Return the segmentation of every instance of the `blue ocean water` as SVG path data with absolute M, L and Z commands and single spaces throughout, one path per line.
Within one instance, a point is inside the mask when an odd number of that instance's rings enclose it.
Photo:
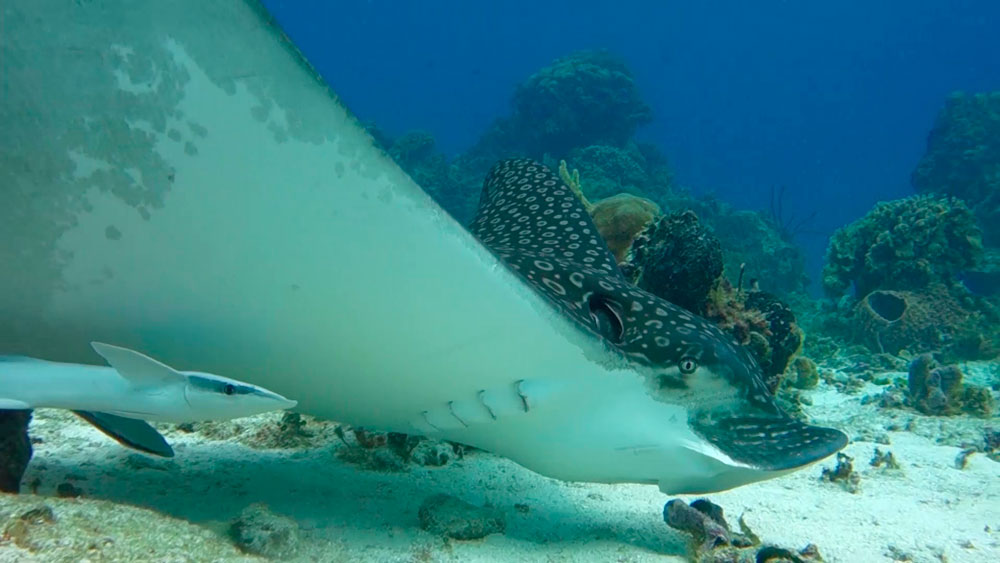
M 679 181 L 698 193 L 712 192 L 740 208 L 768 210 L 772 187 L 786 186 L 785 214 L 803 218 L 820 211 L 799 236 L 815 291 L 829 234 L 866 213 L 875 202 L 911 195 L 910 175 L 926 147 L 926 137 L 949 91 L 987 91 L 1000 87 L 1000 3 L 989 0 L 942 2 L 935 0 L 803 2 L 722 0 L 709 2 L 649 1 L 555 1 L 463 2 L 458 0 L 329 2 L 322 0 L 265 0 L 267 6 L 303 52 L 354 112 L 394 135 L 417 128 L 433 133 L 441 149 L 452 156 L 469 148 L 495 119 L 507 113 L 514 86 L 554 59 L 581 49 L 606 48 L 623 57 L 633 72 L 643 98 L 653 109 L 654 119 L 636 135 L 663 147 Z

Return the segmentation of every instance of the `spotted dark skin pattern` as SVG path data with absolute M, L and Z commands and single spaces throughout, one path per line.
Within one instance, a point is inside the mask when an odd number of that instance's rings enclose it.
M 744 464 L 776 470 L 796 467 L 820 459 L 847 445 L 847 436 L 837 430 L 807 425 L 782 413 L 764 382 L 761 370 L 749 352 L 707 320 L 627 282 L 581 201 L 552 171 L 534 160 L 515 159 L 498 162 L 485 180 L 478 213 L 471 226 L 472 233 L 504 263 L 561 312 L 636 363 L 671 375 L 659 375 L 660 388 L 687 389 L 701 366 L 711 366 L 711 371 L 728 381 L 745 403 L 722 415 L 691 421 L 694 430 Z
M 693 373 L 699 363 L 714 362 L 730 358 L 731 381 L 747 393 L 747 398 L 768 410 L 777 410 L 771 395 L 762 381 L 757 364 L 745 350 L 710 322 L 633 285 L 625 279 L 585 208 L 573 192 L 550 169 L 532 159 L 503 160 L 493 168 L 485 181 L 478 212 L 472 224 L 472 232 L 506 264 L 553 304 L 586 329 L 600 336 L 633 360 L 652 367 L 678 366 L 683 374 Z

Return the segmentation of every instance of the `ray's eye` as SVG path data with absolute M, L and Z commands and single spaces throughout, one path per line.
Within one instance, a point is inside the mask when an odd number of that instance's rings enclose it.
M 614 342 L 620 342 L 623 336 L 624 329 L 619 307 L 617 303 L 607 297 L 594 294 L 589 300 L 589 304 L 590 314 L 595 323 L 598 332 L 606 338 Z
M 696 371 L 698 366 L 696 361 L 692 358 L 687 357 L 682 359 L 679 364 L 679 369 L 682 374 L 686 375 L 690 375 Z
M 227 395 L 232 395 L 234 394 L 236 390 L 233 384 L 226 384 L 224 388 L 224 393 Z

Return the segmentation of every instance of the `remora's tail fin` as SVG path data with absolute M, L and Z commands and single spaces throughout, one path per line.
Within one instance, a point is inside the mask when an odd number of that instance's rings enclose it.
M 174 457 L 174 452 L 171 447 L 160 433 L 148 423 L 142 420 L 126 418 L 106 413 L 85 411 L 72 411 L 76 414 L 93 425 L 102 432 L 127 447 L 150 454 L 163 457 Z
M 131 349 L 98 342 L 92 342 L 92 347 L 123 377 L 139 385 L 159 385 L 179 382 L 187 380 L 184 375 L 163 363 Z

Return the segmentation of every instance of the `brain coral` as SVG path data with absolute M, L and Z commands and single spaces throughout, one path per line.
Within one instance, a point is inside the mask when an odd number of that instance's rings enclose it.
M 957 92 L 949 97 L 928 138 L 927 149 L 912 176 L 912 184 L 919 192 L 948 194 L 962 199 L 969 205 L 980 222 L 985 244 L 1000 247 L 1000 91 L 991 93 L 970 95 Z
M 826 263 L 823 272 L 823 287 L 834 298 L 843 294 L 854 284 L 855 296 L 862 297 L 874 290 L 920 290 L 934 283 L 952 286 L 959 272 L 975 266 L 982 253 L 981 233 L 969 208 L 962 201 L 952 198 L 926 195 L 879 203 L 863 218 L 840 229 L 833 235 L 827 250 Z
M 661 213 L 658 205 L 647 199 L 628 194 L 619 194 L 596 202 L 590 210 L 591 215 L 598 230 L 619 263 L 625 261 L 628 252 L 637 236 Z

